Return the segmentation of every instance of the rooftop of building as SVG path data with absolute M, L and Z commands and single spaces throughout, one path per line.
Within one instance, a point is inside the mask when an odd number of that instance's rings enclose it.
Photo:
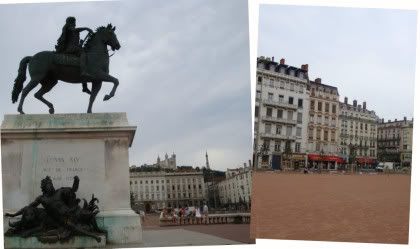
M 322 87 L 337 91 L 337 95 L 338 93 L 338 88 L 334 86 L 328 85 L 321 82 L 321 78 L 316 78 L 314 81 L 310 80 L 310 85 Z
M 299 77 L 299 73 L 302 72 L 304 73 L 304 78 L 307 79 L 308 77 L 307 73 L 308 71 L 308 66 L 307 64 L 303 64 L 300 68 L 292 66 L 285 64 L 285 60 L 281 58 L 280 62 L 278 62 L 274 61 L 274 57 L 268 58 L 270 57 L 268 57 L 261 56 L 257 58 L 257 66 L 259 62 L 260 63 L 264 63 L 265 67 L 266 70 L 270 70 L 270 65 L 274 65 L 274 71 L 280 73 L 281 73 L 281 68 L 285 68 L 285 74 L 290 76 Z
M 187 172 L 199 172 L 203 170 L 204 169 L 199 167 L 185 166 L 179 166 L 175 169 L 164 168 L 156 166 L 147 165 L 137 166 L 134 165 L 130 167 L 129 171 L 132 172 L 172 172 L 176 173 Z
M 378 121 L 378 125 L 392 125 L 396 124 L 394 125 L 401 124 L 410 124 L 412 125 L 414 121 L 413 117 L 411 120 L 406 117 L 404 117 L 404 118 L 400 120 L 396 119 L 395 118 L 392 122 L 392 120 L 387 120 L 387 122 L 385 122 L 385 120 L 383 118 Z
M 363 105 L 358 104 L 357 101 L 358 100 L 353 100 L 353 103 L 348 103 L 348 99 L 346 96 L 344 99 L 344 102 L 339 101 L 339 105 L 341 109 L 342 108 L 345 106 L 349 109 L 355 111 L 357 111 L 369 114 L 375 115 L 375 111 L 367 109 L 366 101 L 363 102 Z

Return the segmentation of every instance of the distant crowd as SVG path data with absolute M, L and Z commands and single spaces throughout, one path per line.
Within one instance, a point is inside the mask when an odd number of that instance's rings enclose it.
M 196 218 L 203 221 L 204 223 L 208 223 L 208 207 L 206 204 L 201 207 L 190 206 L 192 207 L 187 206 L 176 208 L 165 208 L 161 211 L 160 216 L 160 220 L 166 220 L 171 219 L 173 223 L 180 224 L 182 224 L 181 220 L 185 220 L 187 218 Z

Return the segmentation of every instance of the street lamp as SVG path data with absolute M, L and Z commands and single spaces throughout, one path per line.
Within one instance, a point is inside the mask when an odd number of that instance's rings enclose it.
M 351 142 L 349 145 L 349 163 L 351 164 L 352 170 L 353 172 L 355 158 L 356 156 L 355 150 L 358 148 L 357 145 L 353 145 Z

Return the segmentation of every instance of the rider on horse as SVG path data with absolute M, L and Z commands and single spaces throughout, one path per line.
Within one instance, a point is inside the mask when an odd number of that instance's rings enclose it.
M 61 35 L 57 41 L 57 45 L 55 47 L 57 53 L 61 53 L 75 55 L 80 57 L 80 61 L 81 77 L 88 77 L 92 76 L 87 72 L 86 60 L 87 62 L 86 54 L 82 46 L 83 44 L 83 40 L 80 40 L 80 32 L 87 31 L 91 34 L 94 32 L 89 28 L 84 27 L 80 28 L 76 28 L 76 21 L 75 17 L 67 17 L 65 26 L 63 26 Z M 89 92 L 86 83 L 83 83 L 83 92 Z

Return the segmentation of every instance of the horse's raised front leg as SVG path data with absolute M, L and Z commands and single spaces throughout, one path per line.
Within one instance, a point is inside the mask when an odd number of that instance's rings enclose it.
M 89 105 L 88 108 L 87 113 L 92 113 L 92 106 L 99 91 L 101 89 L 102 83 L 101 81 L 94 81 L 96 82 L 92 82 L 92 88 L 90 97 L 89 101 Z
M 112 82 L 114 85 L 110 93 L 104 96 L 104 101 L 108 100 L 114 96 L 117 88 L 119 84 L 119 80 L 116 78 L 108 74 L 104 73 L 99 77 L 103 80 L 101 81 Z
M 23 109 L 23 104 L 26 97 L 29 92 L 39 84 L 39 81 L 37 80 L 31 79 L 31 81 L 26 85 L 22 91 L 22 92 L 18 108 L 18 112 L 21 114 L 24 114 Z

